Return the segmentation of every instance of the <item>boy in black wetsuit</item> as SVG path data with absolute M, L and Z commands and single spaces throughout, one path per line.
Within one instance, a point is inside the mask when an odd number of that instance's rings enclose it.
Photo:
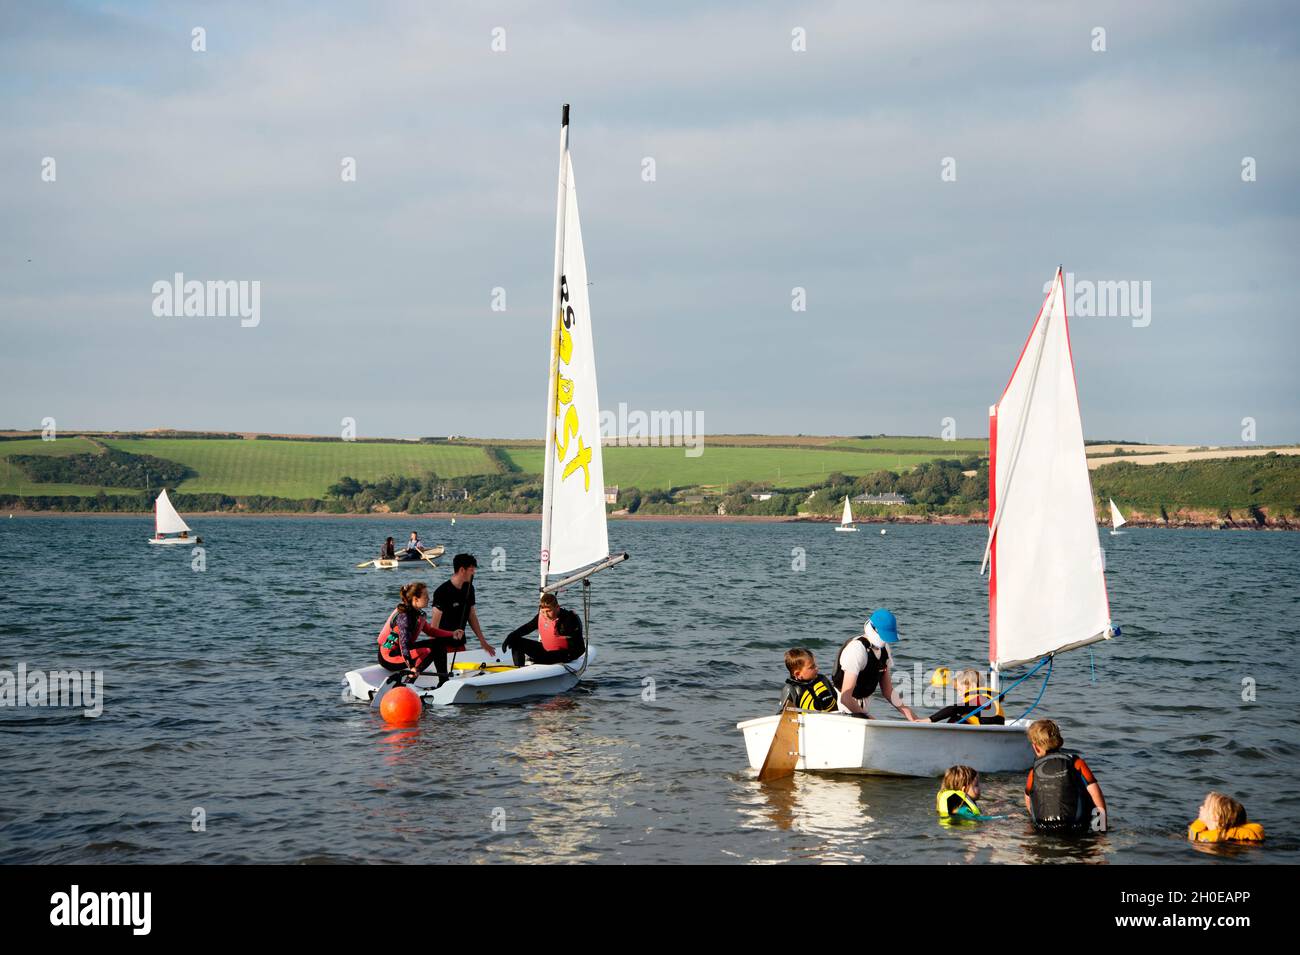
M 1066 750 L 1058 726 L 1051 720 L 1041 719 L 1032 723 L 1026 732 L 1036 758 L 1026 782 L 1025 804 L 1036 830 L 1053 832 L 1082 832 L 1091 829 L 1101 832 L 1107 831 L 1106 803 L 1100 787 L 1086 763 L 1078 753 Z

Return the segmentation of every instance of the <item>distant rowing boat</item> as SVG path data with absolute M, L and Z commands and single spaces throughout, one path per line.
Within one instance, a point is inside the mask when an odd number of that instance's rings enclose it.
M 420 551 L 419 557 L 378 558 L 358 564 L 357 569 L 369 568 L 380 569 L 414 568 L 421 566 L 432 566 L 434 558 L 441 556 L 445 551 L 445 546 L 440 545 Z

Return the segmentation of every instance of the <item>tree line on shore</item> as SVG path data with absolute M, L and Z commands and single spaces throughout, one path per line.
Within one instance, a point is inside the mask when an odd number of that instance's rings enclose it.
M 985 457 L 931 460 L 901 473 L 885 470 L 858 476 L 832 472 L 820 481 L 790 487 L 750 480 L 721 487 L 620 488 L 610 511 L 642 515 L 837 516 L 845 496 L 896 494 L 907 499 L 904 505 L 855 505 L 855 513 L 864 517 L 892 515 L 980 517 L 987 512 L 989 468 Z M 1232 522 L 1247 514 L 1258 524 L 1300 522 L 1300 456 L 1271 453 L 1261 456 L 1149 465 L 1119 462 L 1092 471 L 1093 489 L 1099 503 L 1112 498 L 1154 520 L 1168 521 L 1187 511 L 1209 512 Z M 444 479 L 432 471 L 421 477 L 390 476 L 368 481 L 345 475 L 328 488 L 325 498 L 292 499 L 268 495 L 170 492 L 179 511 L 326 513 L 539 513 L 542 503 L 541 476 L 523 473 L 499 448 L 486 449 L 495 470 L 486 474 Z M 0 495 L 0 506 L 34 510 L 113 513 L 151 511 L 157 486 L 175 487 L 195 473 L 179 462 L 106 448 L 104 453 L 60 456 L 12 455 L 7 458 L 35 483 L 87 484 L 113 490 L 92 495 Z

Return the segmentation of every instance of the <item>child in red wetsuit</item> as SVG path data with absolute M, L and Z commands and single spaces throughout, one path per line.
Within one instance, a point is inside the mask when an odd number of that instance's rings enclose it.
M 432 662 L 439 677 L 439 687 L 447 681 L 447 652 L 465 650 L 464 630 L 452 631 L 434 627 L 430 624 L 424 612 L 429 602 L 428 586 L 420 581 L 401 587 L 401 602 L 389 616 L 378 637 L 378 657 L 380 665 L 391 671 L 411 670 L 414 678 L 419 676 Z M 422 634 L 431 639 L 419 639 Z

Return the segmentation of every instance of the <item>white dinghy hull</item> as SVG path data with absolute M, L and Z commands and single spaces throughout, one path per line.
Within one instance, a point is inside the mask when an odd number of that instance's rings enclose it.
M 176 537 L 174 538 L 150 538 L 148 542 L 154 545 L 171 545 L 198 544 L 197 538 L 182 538 Z
M 377 558 L 360 566 L 358 569 L 396 569 L 434 566 L 432 560 L 445 554 L 445 547 L 440 545 L 422 552 L 423 556 L 416 558 Z
M 968 765 L 983 773 L 1027 772 L 1035 759 L 1025 734 L 1025 726 L 1018 723 L 1002 726 L 920 723 L 897 720 L 872 720 L 832 713 L 804 712 L 800 715 L 798 771 L 925 777 L 939 777 L 952 765 Z M 749 764 L 755 771 L 762 767 L 771 745 L 779 718 L 776 714 L 736 724 L 744 736 Z
M 463 669 L 458 666 L 463 663 L 493 666 L 500 664 L 500 659 L 494 660 L 481 650 L 463 652 L 456 655 L 457 668 L 447 683 L 436 689 L 437 675 L 432 672 L 422 676 L 412 686 L 427 705 L 439 706 L 457 704 L 498 703 L 541 696 L 554 696 L 571 690 L 580 682 L 579 673 L 596 655 L 594 649 L 588 648 L 586 661 L 582 656 L 567 664 L 529 664 L 523 667 L 498 670 Z M 368 702 L 373 694 L 393 672 L 377 664 L 344 674 L 350 693 L 355 699 Z

